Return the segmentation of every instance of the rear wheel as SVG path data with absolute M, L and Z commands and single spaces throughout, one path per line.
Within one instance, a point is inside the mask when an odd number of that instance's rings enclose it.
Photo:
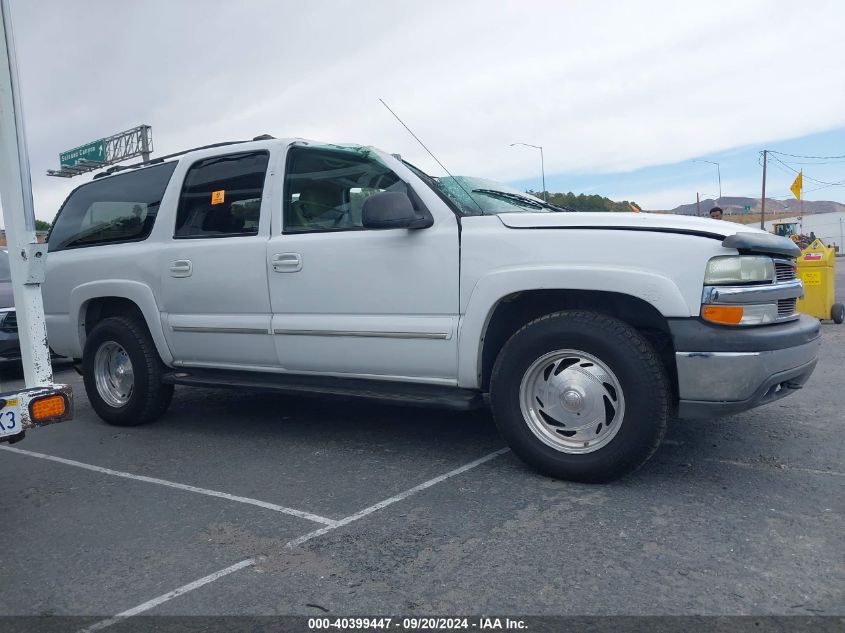
M 491 401 L 497 426 L 516 454 L 539 471 L 558 478 L 589 482 L 606 482 L 633 471 L 645 462 L 657 448 L 666 430 L 670 413 L 670 388 L 665 369 L 653 348 L 643 336 L 622 321 L 603 315 L 584 311 L 566 311 L 544 316 L 526 325 L 507 342 L 496 360 L 491 381 Z
M 162 415 L 171 403 L 174 386 L 162 384 L 161 380 L 165 368 L 158 355 L 151 337 L 145 325 L 129 317 L 109 317 L 97 324 L 88 337 L 84 350 L 82 372 L 87 395 L 92 407 L 102 419 L 111 424 L 121 426 L 133 426 L 150 422 Z
M 832 307 L 831 312 L 831 319 L 837 324 L 841 324 L 845 319 L 845 305 L 839 303 L 835 303 Z

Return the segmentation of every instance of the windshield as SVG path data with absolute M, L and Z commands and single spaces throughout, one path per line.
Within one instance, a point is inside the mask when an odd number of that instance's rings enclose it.
M 526 212 L 559 212 L 572 210 L 547 203 L 541 199 L 502 183 L 481 178 L 460 176 L 432 177 L 406 162 L 406 166 L 410 168 L 430 186 L 456 206 L 463 215 L 489 215 L 503 213 Z

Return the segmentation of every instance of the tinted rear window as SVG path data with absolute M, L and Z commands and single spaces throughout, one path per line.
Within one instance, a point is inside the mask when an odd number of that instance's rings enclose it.
M 258 232 L 259 217 L 269 153 L 265 151 L 222 155 L 201 160 L 193 164 L 186 174 L 179 203 L 174 238 L 203 238 L 253 235 Z
M 54 251 L 119 242 L 140 241 L 148 237 L 153 227 L 162 197 L 177 163 L 172 162 L 94 181 L 80 187 L 71 193 L 56 218 L 48 240 L 48 251 Z

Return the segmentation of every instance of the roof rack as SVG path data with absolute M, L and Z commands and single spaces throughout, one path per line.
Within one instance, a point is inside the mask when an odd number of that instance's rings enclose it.
M 115 165 L 95 175 L 94 179 L 104 177 L 121 171 L 140 168 L 162 163 L 167 160 L 195 151 L 245 143 L 255 141 L 276 139 L 273 135 L 263 134 L 247 140 L 227 141 L 191 148 L 176 152 L 164 156 L 153 158 L 146 162 L 135 163 L 128 165 Z

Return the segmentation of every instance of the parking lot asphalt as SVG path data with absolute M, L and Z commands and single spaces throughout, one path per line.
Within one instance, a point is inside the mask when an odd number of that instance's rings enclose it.
M 744 414 L 702 422 L 674 422 L 659 452 L 637 473 L 609 485 L 594 486 L 551 480 L 525 467 L 503 447 L 488 412 L 452 413 L 336 400 L 179 388 L 168 415 L 152 425 L 134 428 L 108 427 L 92 413 L 79 377 L 67 365 L 57 366 L 56 379 L 74 385 L 77 415 L 74 421 L 32 431 L 23 442 L 0 450 L 0 502 L 5 544 L 0 550 L 0 615 L 89 615 L 93 621 L 127 612 L 149 615 L 336 614 L 658 614 L 845 615 L 845 326 L 826 322 L 818 369 L 804 389 L 787 398 Z M 845 260 L 838 260 L 838 300 L 845 295 Z

